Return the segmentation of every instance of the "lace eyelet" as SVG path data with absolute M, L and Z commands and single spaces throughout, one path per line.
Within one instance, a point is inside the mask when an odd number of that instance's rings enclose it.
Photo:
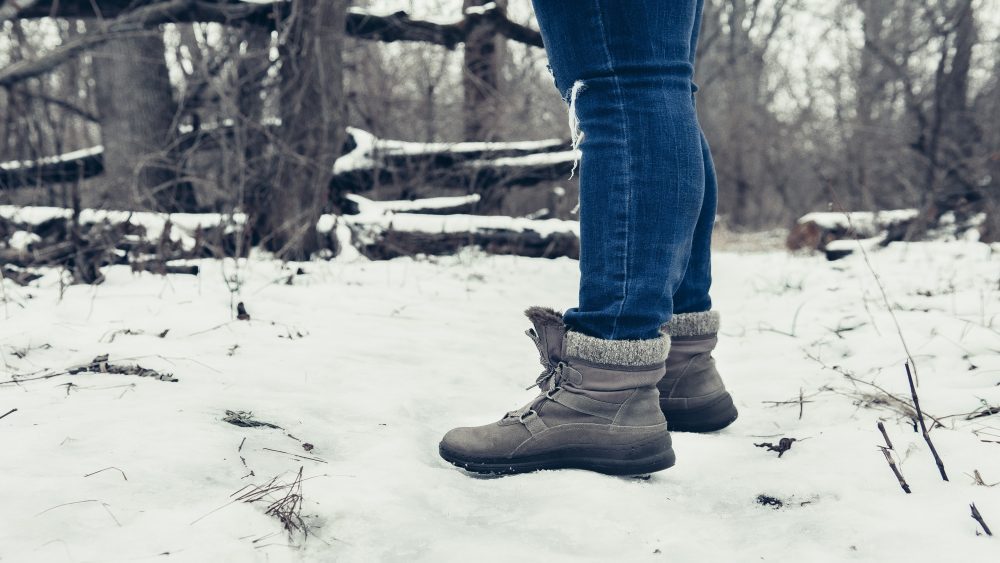
M 534 409 L 530 409 L 526 412 L 521 414 L 518 418 L 519 422 L 523 423 L 528 415 L 533 415 L 531 414 L 537 415 L 537 413 Z
M 545 393 L 546 398 L 550 400 L 554 400 L 554 394 L 562 390 L 562 388 L 558 386 L 556 386 L 556 387 L 550 390 Z

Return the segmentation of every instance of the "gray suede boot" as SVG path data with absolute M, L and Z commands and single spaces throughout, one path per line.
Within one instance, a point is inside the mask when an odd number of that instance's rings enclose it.
M 668 422 L 670 430 L 684 432 L 711 432 L 727 427 L 737 418 L 738 414 L 731 396 L 727 391 L 715 366 L 715 361 L 711 354 L 716 345 L 720 321 L 718 312 L 709 311 L 674 315 L 663 328 L 663 332 L 669 335 L 672 343 L 666 362 L 666 374 L 658 384 L 661 408 Z
M 637 341 L 602 340 L 567 330 L 559 312 L 534 306 L 525 312 L 535 328 L 527 332 L 538 348 L 544 370 L 535 382 L 541 393 L 529 404 L 504 416 L 500 421 L 485 426 L 456 428 L 445 435 L 439 446 L 440 455 L 447 461 L 472 472 L 511 474 L 545 469 L 576 468 L 618 475 L 644 474 L 672 467 L 675 458 L 665 420 L 659 407 L 656 383 L 663 377 L 665 360 L 669 347 L 669 337 Z

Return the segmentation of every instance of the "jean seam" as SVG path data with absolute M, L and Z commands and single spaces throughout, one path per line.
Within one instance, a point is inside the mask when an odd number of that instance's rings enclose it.
M 632 159 L 630 152 L 626 149 L 626 171 L 624 179 L 626 184 L 625 219 L 625 245 L 623 273 L 624 277 L 621 294 L 621 299 L 618 311 L 615 316 L 609 339 L 613 340 L 617 334 L 619 321 L 628 297 L 629 279 L 630 231 L 629 226 L 631 222 L 632 191 L 633 187 L 631 179 Z M 628 119 L 619 78 L 615 71 L 614 64 L 608 45 L 608 40 L 604 22 L 604 15 L 600 3 L 595 1 L 598 17 L 598 24 L 600 28 L 602 42 L 610 74 L 613 80 L 619 110 L 622 117 L 621 121 L 626 147 L 629 143 L 629 136 Z

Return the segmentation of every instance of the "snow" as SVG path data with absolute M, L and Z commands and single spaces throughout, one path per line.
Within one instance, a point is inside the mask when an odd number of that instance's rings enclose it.
M 850 228 L 860 232 L 874 232 L 892 224 L 913 219 L 920 213 L 915 209 L 903 209 L 874 212 L 815 212 L 806 214 L 798 220 L 799 225 L 812 222 L 825 229 Z
M 147 240 L 158 240 L 167 222 L 171 223 L 170 238 L 175 241 L 181 241 L 186 249 L 191 250 L 195 244 L 195 234 L 198 229 L 212 227 L 227 223 L 229 229 L 245 224 L 246 216 L 240 213 L 232 214 L 203 213 L 197 214 L 140 212 L 91 209 L 83 209 L 80 213 L 80 224 L 89 224 L 107 221 L 116 224 L 127 222 L 145 229 Z M 72 210 L 58 207 L 0 205 L 0 217 L 31 225 L 37 225 L 54 218 L 67 218 L 72 216 Z
M 16 170 L 20 168 L 31 168 L 39 165 L 60 163 L 76 161 L 84 158 L 97 156 L 102 154 L 104 149 L 102 144 L 96 146 L 69 152 L 54 156 L 40 158 L 36 161 L 29 160 L 21 161 L 12 161 L 0 162 L 0 169 L 7 170 Z
M 373 153 L 387 156 L 400 155 L 419 155 L 446 152 L 452 153 L 485 152 L 506 150 L 527 151 L 545 151 L 565 144 L 561 139 L 549 139 L 533 141 L 499 142 L 466 142 L 444 143 L 439 142 L 425 143 L 383 139 L 379 139 L 367 131 L 351 127 L 347 127 L 348 132 L 356 143 L 355 149 L 339 158 L 335 163 L 334 170 L 337 174 L 375 166 Z M 549 158 L 547 152 L 537 156 Z M 502 158 L 486 162 L 496 162 Z
M 572 233 L 579 236 L 579 221 L 553 219 L 541 220 L 503 216 L 486 216 L 461 214 L 433 215 L 399 213 L 401 214 L 367 214 L 343 216 L 345 222 L 356 227 L 381 231 L 389 229 L 412 232 L 441 233 L 473 232 L 487 230 L 508 230 L 517 232 L 534 231 L 544 237 L 556 233 Z
M 548 165 L 569 162 L 573 162 L 579 159 L 581 153 L 577 150 L 535 154 L 513 157 L 504 157 L 488 160 L 476 160 L 469 163 L 470 166 L 478 166 L 495 167 L 510 166 L 515 167 Z
M 905 398 L 904 354 L 873 277 L 859 253 L 836 262 L 778 252 L 752 253 L 715 252 L 714 302 L 724 317 L 717 361 L 742 413 L 735 425 L 714 435 L 674 434 L 678 466 L 643 480 L 564 470 L 493 479 L 471 477 L 438 458 L 437 441 L 452 426 L 486 423 L 527 402 L 539 366 L 521 312 L 528 305 L 573 306 L 578 282 L 577 262 L 466 254 L 429 260 L 366 261 L 354 255 L 327 262 L 283 265 L 258 254 L 248 260 L 200 261 L 201 275 L 163 277 L 110 266 L 103 285 L 61 287 L 60 273 L 51 271 L 27 288 L 4 282 L 0 306 L 0 381 L 25 376 L 0 388 L 0 421 L 0 557 L 4 561 L 489 561 L 967 561 L 996 559 L 997 539 L 978 535 L 968 504 L 974 502 L 994 530 L 1000 529 L 1000 487 L 976 486 L 970 477 L 977 469 L 988 484 L 1000 481 L 1000 414 L 966 421 L 967 413 L 1000 404 L 1000 250 L 974 242 L 892 244 L 869 254 L 919 365 L 921 406 L 945 424 L 931 433 L 952 481 L 941 482 L 925 444 L 874 386 Z M 303 466 L 303 513 L 312 535 L 287 537 L 263 504 L 234 503 L 231 496 L 249 483 L 289 482 Z M 103 353 L 113 362 L 173 373 L 176 383 L 125 375 L 83 373 L 28 380 L 88 362 Z M 913 494 L 902 493 L 879 450 L 878 419 L 884 419 Z M 227 410 L 245 411 L 282 429 L 236 427 L 222 420 Z M 780 459 L 753 443 L 775 442 L 783 436 L 799 438 Z M 244 300 L 252 321 L 234 321 L 234 302 Z M 780 510 L 757 504 L 758 494 L 783 501 Z
M 467 204 L 473 204 L 479 202 L 482 197 L 478 194 L 473 194 L 462 196 L 439 197 L 414 200 L 390 200 L 376 201 L 354 194 L 349 194 L 344 197 L 357 204 L 360 214 L 371 213 L 382 214 L 394 212 L 410 212 L 419 210 L 442 209 L 448 209 Z
M 23 252 L 29 250 L 30 245 L 41 240 L 41 238 L 36 234 L 25 231 L 14 231 L 6 243 L 12 249 Z

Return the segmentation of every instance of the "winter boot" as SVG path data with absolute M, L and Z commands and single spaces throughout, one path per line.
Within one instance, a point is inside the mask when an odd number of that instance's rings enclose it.
M 526 331 L 538 348 L 544 370 L 534 384 L 542 391 L 532 402 L 491 424 L 475 427 L 456 428 L 445 435 L 439 446 L 440 455 L 449 462 L 472 472 L 508 474 L 547 469 L 576 468 L 617 475 L 645 474 L 672 467 L 675 458 L 665 420 L 659 407 L 656 383 L 664 376 L 664 363 L 669 347 L 669 339 L 665 336 L 650 340 L 630 341 L 603 340 L 567 330 L 560 313 L 546 308 L 534 307 L 525 311 L 535 328 Z
M 713 311 L 675 315 L 663 328 L 663 332 L 671 337 L 671 346 L 666 362 L 666 374 L 658 384 L 661 408 L 668 422 L 670 430 L 684 432 L 711 432 L 727 427 L 737 418 L 738 414 L 731 396 L 727 391 L 716 368 L 712 353 L 718 341 L 719 315 Z

